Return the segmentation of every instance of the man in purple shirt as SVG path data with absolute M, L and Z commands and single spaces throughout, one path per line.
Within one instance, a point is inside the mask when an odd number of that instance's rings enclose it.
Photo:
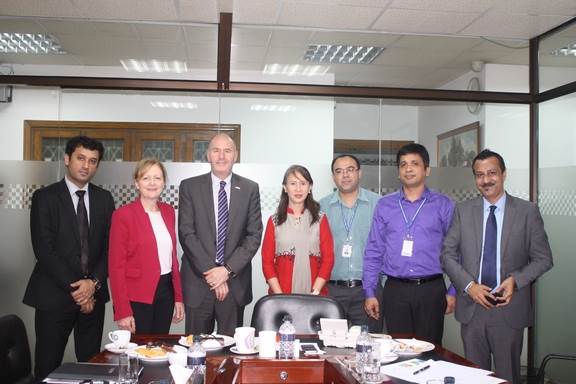
M 402 186 L 399 191 L 387 195 L 380 199 L 376 207 L 370 232 L 365 250 L 363 275 L 365 299 L 365 309 L 370 316 L 376 319 L 381 315 L 378 301 L 374 294 L 380 272 L 387 275 L 383 296 L 383 313 L 388 332 L 413 334 L 417 338 L 441 344 L 443 332 L 444 314 L 452 312 L 455 304 L 454 291 L 447 294 L 440 259 L 443 239 L 449 228 L 455 204 L 446 196 L 428 189 L 425 184 L 426 178 L 430 173 L 428 152 L 423 145 L 412 143 L 402 147 L 397 154 L 399 176 Z

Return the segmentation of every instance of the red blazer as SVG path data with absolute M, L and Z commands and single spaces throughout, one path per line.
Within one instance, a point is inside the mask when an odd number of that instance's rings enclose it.
M 114 310 L 114 321 L 133 315 L 130 303 L 132 301 L 152 304 L 160 276 L 160 264 L 158 258 L 157 245 L 152 226 L 150 220 L 139 199 L 114 211 L 110 231 L 108 270 Z M 172 258 L 172 278 L 175 302 L 183 302 L 178 260 L 176 254 L 175 211 L 169 204 L 159 202 L 158 204 L 162 217 L 171 236 L 173 249 Z

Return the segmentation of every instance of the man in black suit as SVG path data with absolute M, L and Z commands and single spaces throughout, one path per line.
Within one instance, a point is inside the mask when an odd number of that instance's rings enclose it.
M 234 141 L 225 134 L 218 134 L 211 139 L 208 149 L 207 158 L 211 165 L 211 172 L 206 174 L 182 180 L 179 191 L 179 239 L 184 251 L 181 271 L 186 317 L 185 329 L 187 334 L 210 333 L 214 330 L 214 320 L 218 325 L 218 333 L 233 335 L 235 328 L 242 325 L 244 308 L 252 299 L 251 262 L 260 245 L 262 230 L 259 189 L 257 183 L 231 172 L 237 157 L 237 151 Z
M 70 333 L 74 329 L 75 350 L 78 361 L 86 361 L 99 352 L 103 329 L 105 304 L 109 299 L 107 284 L 107 252 L 110 221 L 114 206 L 112 195 L 107 191 L 89 183 L 96 172 L 104 150 L 100 142 L 84 136 L 70 138 L 66 145 L 64 162 L 68 170 L 63 180 L 38 190 L 33 194 L 30 221 L 32 243 L 36 262 L 22 302 L 35 308 L 36 347 L 35 352 L 35 376 L 39 381 L 60 365 Z

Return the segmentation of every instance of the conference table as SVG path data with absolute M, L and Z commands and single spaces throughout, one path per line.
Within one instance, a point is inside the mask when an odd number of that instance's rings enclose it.
M 324 347 L 316 335 L 296 335 L 303 342 L 316 342 L 325 350 L 327 354 L 311 357 L 304 357 L 295 360 L 261 359 L 256 355 L 238 355 L 230 352 L 228 347 L 220 350 L 207 352 L 206 377 L 193 378 L 193 383 L 219 384 L 242 383 L 314 383 L 359 384 L 356 374 L 346 363 L 349 359 L 353 358 L 354 350 L 350 348 L 342 348 Z M 140 362 L 144 368 L 139 380 L 139 384 L 172 384 L 171 376 L 168 366 L 168 362 Z M 419 358 L 426 359 L 443 360 L 471 367 L 476 367 L 473 363 L 458 355 L 440 346 L 436 346 L 434 350 L 421 354 Z M 181 335 L 174 335 L 133 335 L 132 341 L 140 345 L 150 342 L 172 345 L 178 344 Z M 96 363 L 117 363 L 119 355 L 106 351 L 102 351 L 90 360 Z M 408 382 L 394 378 L 382 382 L 399 384 Z M 410 335 L 392 335 L 398 338 L 410 338 Z M 413 357 L 400 357 L 398 361 L 406 360 Z

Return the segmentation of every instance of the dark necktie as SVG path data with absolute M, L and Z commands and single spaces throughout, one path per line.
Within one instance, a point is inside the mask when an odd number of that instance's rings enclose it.
M 486 224 L 484 242 L 483 258 L 482 263 L 481 283 L 491 288 L 496 287 L 497 283 L 496 258 L 497 258 L 497 225 L 494 210 L 495 212 L 496 206 L 492 205 L 490 208 L 490 212 Z
M 228 222 L 228 205 L 226 191 L 225 189 L 226 183 L 225 181 L 220 181 L 220 187 L 218 195 L 218 217 L 216 262 L 219 266 L 220 265 L 224 264 L 225 246 Z
M 83 273 L 87 274 L 88 270 L 89 246 L 88 240 L 89 238 L 89 228 L 88 217 L 84 199 L 85 190 L 79 190 L 75 192 L 79 199 L 77 207 L 77 220 L 80 238 L 80 243 L 81 247 L 80 258 L 81 266 Z

